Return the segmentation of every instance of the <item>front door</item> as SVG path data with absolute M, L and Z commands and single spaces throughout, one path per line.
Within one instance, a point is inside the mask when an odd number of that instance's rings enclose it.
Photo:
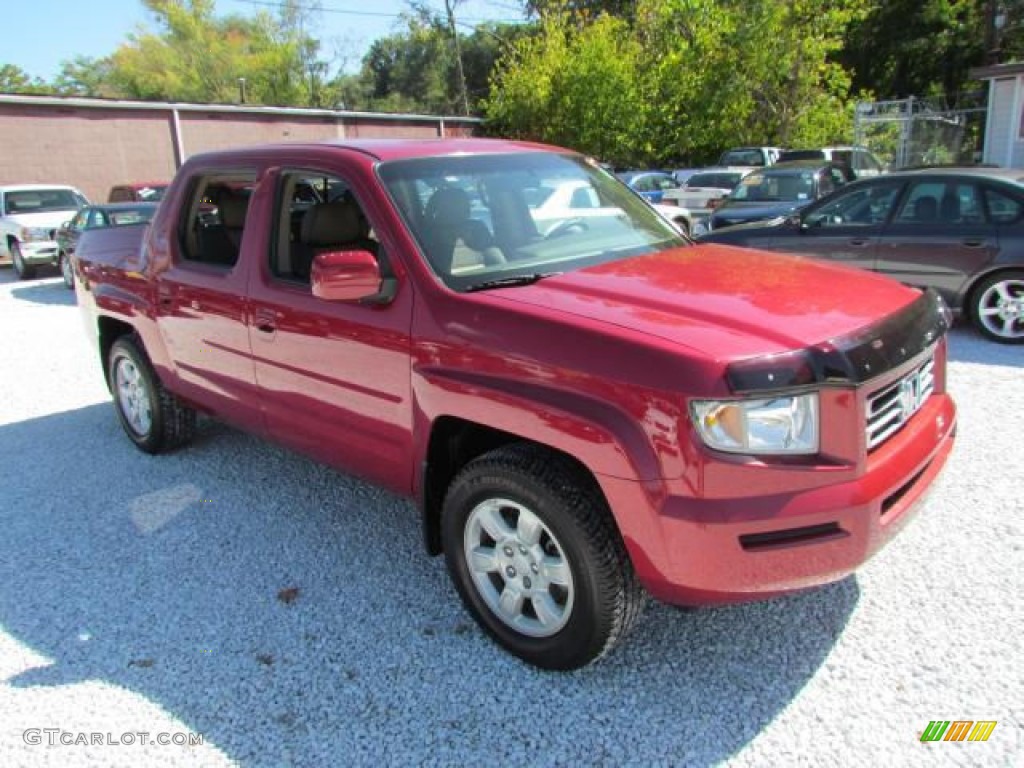
M 251 339 L 258 385 L 269 431 L 277 439 L 320 460 L 402 492 L 409 492 L 412 424 L 410 350 L 412 295 L 406 282 L 389 302 L 372 304 L 321 300 L 310 293 L 310 265 L 318 250 L 367 250 L 375 254 L 387 274 L 391 267 L 383 244 L 376 236 L 349 182 L 339 174 L 315 169 L 283 170 L 276 180 L 281 209 L 275 212 L 271 246 L 254 272 L 250 287 L 253 315 Z M 316 191 L 314 203 L 308 201 L 310 188 Z

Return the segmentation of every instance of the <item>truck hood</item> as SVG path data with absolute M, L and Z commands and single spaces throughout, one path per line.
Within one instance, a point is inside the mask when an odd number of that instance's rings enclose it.
M 6 220 L 22 227 L 57 229 L 64 223 L 71 220 L 76 214 L 78 209 L 70 209 L 32 213 L 19 213 L 6 216 Z
M 855 334 L 914 303 L 921 293 L 887 278 L 862 271 L 799 257 L 715 244 L 700 244 L 612 262 L 548 278 L 528 286 L 505 288 L 490 294 L 502 299 L 569 314 L 688 347 L 712 359 L 727 360 L 802 349 Z

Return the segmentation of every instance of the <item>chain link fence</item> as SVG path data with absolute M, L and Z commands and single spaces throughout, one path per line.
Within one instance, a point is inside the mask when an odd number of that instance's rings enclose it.
M 913 98 L 889 101 L 859 102 L 856 107 L 854 125 L 855 144 L 867 147 L 892 169 L 923 165 L 960 164 L 974 164 L 980 161 L 984 132 L 986 94 L 982 91 L 963 95 L 955 108 L 948 108 L 936 100 Z

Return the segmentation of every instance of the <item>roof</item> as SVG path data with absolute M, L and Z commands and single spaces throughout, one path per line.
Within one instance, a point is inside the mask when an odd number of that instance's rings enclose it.
M 756 169 L 755 173 L 759 173 L 763 175 L 790 175 L 811 170 L 816 170 L 831 167 L 839 167 L 832 161 L 820 159 L 801 159 L 796 160 L 781 162 L 761 168 Z
M 160 203 L 154 202 L 135 201 L 137 202 L 121 202 L 111 203 L 107 202 L 93 203 L 85 207 L 88 209 L 97 209 L 105 211 L 132 210 L 141 210 L 156 209 Z
M 248 104 L 205 104 L 201 103 L 107 99 L 88 97 L 47 96 L 31 94 L 0 94 L 0 104 L 26 104 L 36 106 L 45 106 L 127 110 L 175 110 L 181 112 L 211 112 L 255 114 L 299 117 L 303 116 L 344 118 L 349 117 L 354 118 L 358 117 L 386 121 L 442 121 L 451 123 L 480 124 L 482 119 L 466 116 L 432 115 L 412 113 L 396 113 L 370 112 L 351 110 L 268 106 Z
M 975 166 L 939 166 L 928 168 L 908 169 L 891 172 L 888 176 L 893 177 L 929 175 L 951 175 L 993 178 L 1016 182 L 1024 181 L 1024 169 Z
M 471 138 L 431 138 L 427 139 L 331 139 L 314 142 L 300 142 L 262 145 L 215 151 L 192 156 L 193 158 L 219 156 L 228 157 L 233 155 L 250 156 L 255 152 L 268 154 L 287 153 L 311 149 L 324 149 L 335 148 L 359 152 L 381 161 L 431 157 L 497 154 L 546 151 L 551 152 L 570 153 L 570 150 L 537 143 L 497 139 Z
M 59 184 L 12 184 L 0 186 L 0 192 L 28 191 L 51 190 L 57 189 L 68 190 L 79 192 L 77 188 L 69 185 Z
M 1016 76 L 1024 73 L 1024 62 L 1013 62 L 1009 63 L 968 69 L 970 78 L 978 80 L 993 79 Z

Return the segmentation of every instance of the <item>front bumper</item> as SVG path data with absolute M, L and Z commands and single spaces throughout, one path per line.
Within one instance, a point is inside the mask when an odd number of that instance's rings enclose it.
M 37 241 L 35 242 L 23 242 L 19 244 L 23 261 L 28 265 L 51 264 L 56 264 L 59 250 L 57 241 Z
M 639 579 L 653 596 L 667 602 L 688 605 L 726 603 L 759 599 L 836 581 L 847 576 L 890 541 L 917 512 L 953 448 L 957 410 L 948 394 L 936 393 L 898 434 L 865 458 L 862 468 L 792 467 L 783 470 L 753 466 L 731 467 L 733 491 L 713 497 L 686 495 L 676 488 L 660 494 L 649 485 L 603 476 L 599 479 L 617 518 Z M 778 482 L 789 472 L 792 483 Z

